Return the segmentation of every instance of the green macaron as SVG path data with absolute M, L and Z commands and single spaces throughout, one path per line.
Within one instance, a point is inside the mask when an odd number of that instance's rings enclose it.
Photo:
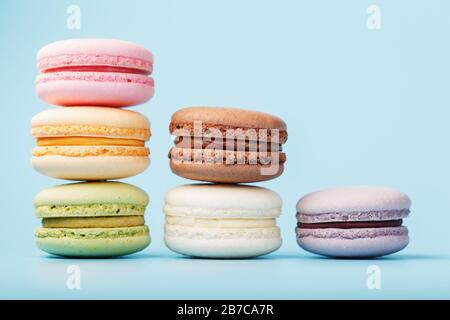
M 144 216 L 145 209 L 148 203 L 148 196 L 143 190 L 128 184 L 117 182 L 88 182 L 62 185 L 46 189 L 37 194 L 34 200 L 35 213 L 38 218 L 42 218 L 42 227 L 37 229 L 35 233 L 36 241 L 39 248 L 48 253 L 68 257 L 110 257 L 131 254 L 145 249 L 151 241 L 148 227 L 145 225 Z

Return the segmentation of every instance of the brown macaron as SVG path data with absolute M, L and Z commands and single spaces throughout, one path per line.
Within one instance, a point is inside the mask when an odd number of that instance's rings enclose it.
M 282 151 L 282 146 L 288 139 L 286 122 L 277 117 L 261 112 L 232 108 L 216 107 L 189 107 L 177 111 L 172 117 L 170 125 L 170 133 L 175 136 L 175 146 L 170 151 L 169 155 L 171 168 L 174 173 L 182 177 L 194 180 L 221 183 L 243 183 L 264 181 L 274 179 L 282 174 L 286 160 L 286 155 Z

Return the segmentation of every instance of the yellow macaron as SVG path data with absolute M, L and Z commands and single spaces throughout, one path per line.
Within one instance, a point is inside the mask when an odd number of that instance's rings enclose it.
M 37 146 L 33 149 L 32 165 L 36 170 L 45 175 L 56 178 L 72 180 L 97 180 L 118 179 L 133 176 L 145 170 L 149 164 L 149 149 L 145 147 L 145 142 L 149 140 L 151 133 L 149 120 L 141 114 L 136 112 L 114 108 L 100 107 L 71 107 L 46 110 L 34 116 L 31 122 L 32 134 L 36 139 Z

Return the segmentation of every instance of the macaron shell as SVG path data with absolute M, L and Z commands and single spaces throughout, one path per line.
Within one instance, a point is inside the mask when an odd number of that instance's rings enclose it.
M 172 117 L 172 123 L 171 128 L 176 127 L 176 124 L 183 123 L 192 123 L 195 121 L 201 121 L 205 124 L 217 124 L 239 128 L 272 129 L 276 129 L 284 131 L 287 129 L 286 123 L 281 119 L 275 116 L 266 113 L 255 111 L 235 108 L 221 107 L 187 107 L 176 112 Z
M 254 186 L 238 185 L 198 184 L 194 184 L 175 187 L 166 193 L 164 210 L 167 215 L 183 217 L 214 218 L 247 218 L 251 219 L 260 218 L 275 218 L 280 215 L 282 204 L 282 199 L 278 194 L 268 189 Z
M 313 235 L 306 237 L 300 237 L 297 231 L 297 242 L 301 248 L 312 253 L 325 256 L 340 258 L 371 258 L 383 256 L 395 253 L 405 248 L 409 242 L 409 237 L 407 234 L 389 235 L 383 235 L 350 239 L 338 238 L 329 238 L 325 237 L 320 233 L 327 232 L 322 229 L 317 229 L 312 232 L 316 232 L 318 236 L 316 237 Z M 346 230 L 347 234 L 355 230 Z
M 107 180 L 120 179 L 134 176 L 144 171 L 149 166 L 150 162 L 149 157 L 131 156 L 98 156 L 76 157 L 70 157 L 55 155 L 48 155 L 50 156 L 32 157 L 32 164 L 33 168 L 44 175 L 55 178 L 69 180 L 84 180 L 88 181 L 99 180 Z
M 38 83 L 36 85 L 36 93 L 42 100 L 50 104 L 62 106 L 96 106 L 119 107 L 127 107 L 145 103 L 153 97 L 154 91 L 154 86 L 152 85 L 133 82 L 116 81 L 80 80 L 65 80 L 63 79 Z M 148 77 L 141 75 L 132 75 L 140 77 Z M 104 76 L 111 76 L 106 74 Z
M 262 170 L 263 166 L 257 165 L 247 165 L 249 164 L 239 165 L 211 164 L 205 163 L 193 163 L 189 164 L 176 162 L 171 159 L 170 166 L 172 172 L 181 177 L 192 180 L 199 181 L 219 183 L 249 183 L 267 181 L 277 178 L 284 172 L 284 164 L 279 164 L 277 168 L 268 168 L 268 174 L 262 174 Z
M 105 65 L 115 65 L 120 58 L 125 59 L 127 58 L 141 60 L 148 62 L 150 65 L 153 64 L 153 57 L 150 51 L 140 45 L 128 41 L 113 39 L 86 38 L 84 39 L 71 39 L 53 42 L 40 49 L 37 55 L 38 67 L 41 69 L 47 67 L 42 64 L 42 62 L 56 57 L 61 57 L 58 59 L 58 66 L 60 66 L 61 61 L 67 61 L 60 58 L 63 56 L 69 55 L 73 57 L 81 56 L 82 58 L 83 64 L 89 63 L 99 64 L 91 60 L 103 56 L 115 57 L 112 62 Z M 72 59 L 69 61 L 71 65 L 81 65 L 78 63 Z
M 51 254 L 67 257 L 112 257 L 126 255 L 138 252 L 146 248 L 151 242 L 150 234 L 148 233 L 124 237 L 114 238 L 80 239 L 67 237 L 59 238 L 45 237 L 47 238 L 40 238 L 36 237 L 36 242 L 39 248 L 44 251 Z M 104 231 L 105 229 L 97 229 L 97 230 Z M 106 229 L 107 230 L 114 230 L 112 229 Z M 91 228 L 91 232 L 94 232 Z
M 206 258 L 218 258 L 222 259 L 231 258 L 250 258 L 268 254 L 275 251 L 281 247 L 282 241 L 277 228 L 234 229 L 230 230 L 214 228 L 190 228 L 166 225 L 165 228 L 165 244 L 171 250 L 180 254 L 193 257 Z
M 411 201 L 407 195 L 395 189 L 380 187 L 359 186 L 355 187 L 344 187 L 324 190 L 311 193 L 300 199 L 297 205 L 297 212 L 304 214 L 316 214 L 338 212 L 347 212 L 392 210 L 409 209 L 411 205 Z
M 87 107 L 79 106 L 75 106 L 70 108 L 54 108 L 45 110 L 37 114 L 32 118 L 31 123 L 32 128 L 47 126 L 55 127 L 56 126 L 68 126 L 72 125 L 87 126 L 105 127 L 127 129 L 150 129 L 150 120 L 143 115 L 137 112 L 129 110 L 125 110 L 114 108 L 97 107 L 93 106 Z M 51 131 L 47 134 L 51 135 Z
M 90 182 L 86 183 L 73 183 L 55 186 L 43 190 L 34 197 L 34 206 L 51 205 L 65 205 L 118 204 L 132 204 L 145 206 L 149 203 L 149 198 L 145 191 L 133 185 L 120 182 Z

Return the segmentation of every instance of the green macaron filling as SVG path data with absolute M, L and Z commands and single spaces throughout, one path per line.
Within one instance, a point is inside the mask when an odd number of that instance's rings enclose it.
M 85 217 L 108 216 L 118 216 L 139 215 L 143 215 L 145 211 L 145 205 L 129 204 L 84 204 L 82 205 L 46 205 L 36 206 L 35 211 L 36 217 L 40 218 L 75 217 Z
M 138 226 L 140 227 L 118 228 L 97 228 L 75 229 L 62 229 L 40 228 L 36 230 L 35 234 L 36 238 L 42 239 L 47 238 L 58 238 L 56 239 L 64 238 L 77 239 L 81 240 L 96 239 L 111 239 L 131 237 L 145 235 L 149 234 L 149 230 L 147 226 Z
M 143 214 L 138 216 L 127 216 L 93 217 L 75 217 L 53 218 L 42 218 L 42 226 L 45 228 L 67 228 L 71 229 L 78 228 L 76 229 L 85 228 L 119 228 L 130 227 L 143 226 L 145 222 Z

